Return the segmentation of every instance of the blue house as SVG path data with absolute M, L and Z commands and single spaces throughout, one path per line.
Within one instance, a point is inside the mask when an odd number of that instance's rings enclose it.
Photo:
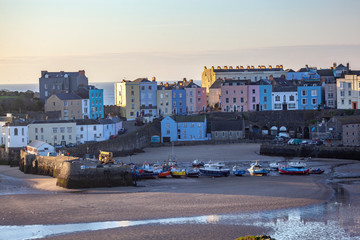
M 168 116 L 164 118 L 161 122 L 161 142 L 185 141 L 202 141 L 207 140 L 206 133 L 206 129 L 207 125 L 206 116 L 204 115 L 193 115 L 191 116 Z
M 104 118 L 104 108 L 103 93 L 103 89 L 98 89 L 93 86 L 89 86 L 89 99 L 90 115 L 90 119 Z
M 307 65 L 303 68 L 300 69 L 296 72 L 290 69 L 291 70 L 287 70 L 286 79 L 289 80 L 303 80 L 310 81 L 308 80 L 314 81 L 318 81 L 320 80 L 320 76 L 317 72 L 317 70 L 316 68 L 312 68 Z
M 155 77 L 153 77 L 152 81 L 150 81 L 146 78 L 140 78 L 133 81 L 135 82 L 139 82 L 140 88 L 140 111 L 142 115 L 142 116 L 147 115 L 155 116 L 157 111 L 157 83 Z
M 183 82 L 178 82 L 172 86 L 172 102 L 173 106 L 172 110 L 173 114 L 177 115 L 181 115 L 186 114 L 186 90 L 184 89 Z
M 272 85 L 270 81 L 268 80 L 260 80 L 259 83 L 259 99 L 260 111 L 265 111 L 272 110 Z
M 298 109 L 301 110 L 311 110 L 316 109 L 322 104 L 321 87 L 321 82 L 312 82 L 306 81 L 308 82 L 301 82 L 297 88 L 298 94 Z

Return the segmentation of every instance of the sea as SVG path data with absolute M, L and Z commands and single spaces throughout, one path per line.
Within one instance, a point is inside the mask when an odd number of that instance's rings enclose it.
M 115 103 L 115 99 L 114 82 L 89 82 L 89 85 L 93 85 L 99 89 L 103 89 L 104 91 L 104 105 L 114 105 Z M 0 90 L 7 90 L 12 91 L 25 92 L 28 90 L 30 90 L 34 92 L 39 92 L 39 84 L 0 84 Z

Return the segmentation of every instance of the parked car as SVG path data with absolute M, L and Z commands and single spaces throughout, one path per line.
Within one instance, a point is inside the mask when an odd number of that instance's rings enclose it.
M 71 143 L 70 143 L 66 145 L 66 147 L 71 148 L 72 147 L 76 147 L 78 145 Z
M 112 135 L 111 134 L 110 139 L 114 139 L 117 138 L 117 135 Z
M 301 144 L 302 140 L 300 139 L 295 139 L 297 138 L 293 139 L 290 139 L 287 143 L 290 145 L 297 145 Z
M 122 134 L 126 133 L 127 129 L 123 128 L 122 128 L 118 130 L 118 134 Z

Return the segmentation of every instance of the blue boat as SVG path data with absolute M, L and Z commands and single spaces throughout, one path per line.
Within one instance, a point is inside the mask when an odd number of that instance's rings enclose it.
M 256 163 L 251 164 L 251 166 L 248 170 L 252 176 L 261 176 L 266 175 L 271 172 L 269 171 L 271 170 L 261 167 L 263 166 L 256 161 Z
M 230 174 L 230 169 L 224 168 L 226 166 L 222 163 L 207 163 L 209 164 L 205 164 L 204 167 L 200 168 L 199 170 L 201 175 L 205 176 L 222 177 L 228 177 Z
M 246 170 L 239 169 L 237 166 L 234 166 L 232 171 L 235 176 L 241 176 L 245 174 L 246 174 Z

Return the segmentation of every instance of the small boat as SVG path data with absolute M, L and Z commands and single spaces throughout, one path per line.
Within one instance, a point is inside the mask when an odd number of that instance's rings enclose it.
M 319 168 L 315 169 L 310 169 L 310 174 L 320 174 L 324 173 L 324 170 Z
M 196 159 L 192 162 L 192 166 L 195 167 L 203 167 L 204 166 L 204 162 L 200 161 Z
M 144 172 L 149 173 L 153 173 L 154 172 L 154 168 L 152 166 L 151 167 L 149 163 L 143 163 L 142 167 L 139 169 L 142 169 Z
M 274 162 L 269 164 L 270 169 L 274 171 L 278 171 L 278 169 L 282 166 L 281 162 Z
M 299 175 L 305 175 L 310 173 L 310 169 L 306 168 L 289 167 L 284 166 L 284 167 L 279 168 L 279 173 L 282 174 Z
M 183 169 L 181 169 L 177 167 L 173 167 L 170 172 L 171 176 L 175 178 L 180 178 L 184 176 L 186 176 L 186 171 Z
M 250 168 L 248 170 L 252 176 L 261 176 L 266 175 L 271 171 L 268 169 L 263 168 L 261 164 L 258 163 L 258 161 L 254 162 L 256 163 L 251 164 Z
M 165 178 L 171 175 L 170 172 L 171 171 L 163 171 L 159 173 L 158 176 L 160 178 Z
M 296 168 L 304 168 L 306 167 L 306 163 L 303 161 L 290 161 L 288 164 L 289 167 Z
M 220 162 L 218 163 L 212 163 L 204 164 L 204 167 L 200 168 L 199 170 L 201 175 L 208 176 L 222 177 L 223 176 L 228 177 L 230 174 L 230 169 L 224 168 L 225 166 L 225 164 Z
M 238 167 L 239 166 L 234 166 L 232 170 L 232 171 L 235 176 L 241 176 L 245 174 L 246 174 L 246 170 L 243 170 Z
M 193 169 L 186 169 L 186 177 L 199 177 L 200 175 L 200 173 L 199 169 L 195 168 L 191 168 Z
M 150 172 L 146 172 L 142 169 L 134 169 L 132 173 L 133 177 L 136 177 L 138 179 L 151 179 L 156 178 L 157 174 L 158 173 Z

